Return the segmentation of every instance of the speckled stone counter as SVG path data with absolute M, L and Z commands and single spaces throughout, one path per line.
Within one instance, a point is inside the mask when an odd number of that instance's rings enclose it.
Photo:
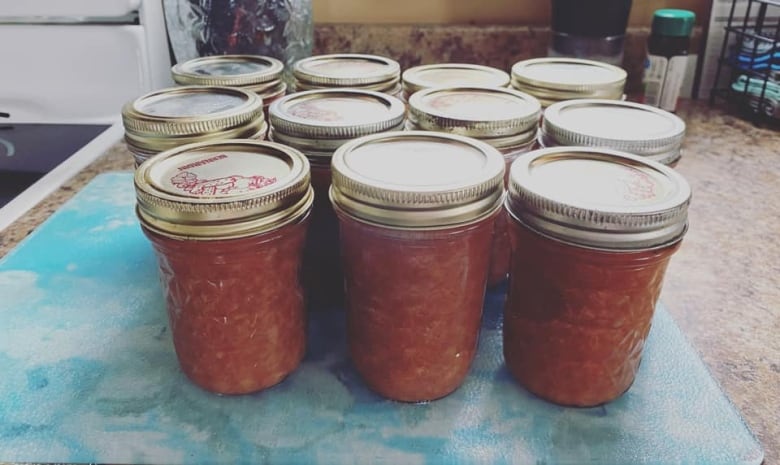
M 778 133 L 760 128 L 699 102 L 684 102 L 679 114 L 689 124 L 684 156 L 677 168 L 692 184 L 694 196 L 690 211 L 690 230 L 679 252 L 672 260 L 665 283 L 662 298 L 672 314 L 765 448 L 767 465 L 780 463 L 780 311 L 780 288 L 777 284 L 780 268 L 780 160 Z M 0 234 L 0 256 L 4 255 L 99 172 L 132 169 L 132 158 L 120 143 Z

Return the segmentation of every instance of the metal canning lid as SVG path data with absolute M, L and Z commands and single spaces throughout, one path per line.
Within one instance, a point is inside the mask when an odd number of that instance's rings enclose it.
M 528 131 L 515 135 L 500 137 L 482 137 L 477 139 L 490 145 L 502 151 L 509 151 L 525 147 L 529 147 L 531 144 L 536 142 L 539 136 L 537 128 L 535 127 Z M 409 131 L 424 130 L 412 122 L 407 120 L 403 127 Z
M 331 87 L 342 87 L 361 86 L 384 83 L 388 81 L 397 81 L 400 77 L 400 66 L 398 62 L 381 56 L 360 54 L 333 54 L 314 56 L 300 60 L 293 65 L 293 75 L 301 84 Z M 393 86 L 388 84 L 387 89 Z
M 353 89 L 325 89 L 294 93 L 277 100 L 269 107 L 269 122 L 275 133 L 306 139 L 351 139 L 365 135 L 386 131 L 396 127 L 403 122 L 405 115 L 405 106 L 400 100 L 383 93 Z
M 221 55 L 197 58 L 172 66 L 172 74 L 174 81 L 180 84 L 195 85 L 231 86 L 241 87 L 246 86 L 252 86 L 279 80 L 284 69 L 283 63 L 275 58 L 255 55 Z
M 467 87 L 440 87 L 424 89 L 413 94 L 409 100 L 409 118 L 419 129 L 449 132 L 477 138 L 509 136 L 526 133 L 537 128 L 542 106 L 535 97 L 512 89 L 483 87 Z
M 502 70 L 482 65 L 457 63 L 445 63 L 441 64 L 424 65 L 410 68 L 403 72 L 402 77 L 404 91 L 411 94 L 423 89 L 432 87 L 453 86 L 508 87 L 510 80 L 509 74 Z
M 618 100 L 622 99 L 624 92 L 623 86 L 621 85 L 590 92 L 586 94 L 581 92 L 569 91 L 563 91 L 533 86 L 513 81 L 512 88 L 532 95 L 541 101 L 546 99 L 554 102 L 566 100 L 588 98 L 594 98 Z
M 285 95 L 287 88 L 287 84 L 281 81 L 279 84 L 271 88 L 264 89 L 260 91 L 253 88 L 245 88 L 249 91 L 254 92 L 260 96 L 263 101 L 263 106 L 268 106 L 275 100 Z
M 480 138 L 479 140 L 488 144 L 500 150 L 513 150 L 517 148 L 530 147 L 530 144 L 536 142 L 538 135 L 538 130 L 534 128 L 526 132 L 516 135 L 506 137 L 486 138 Z
M 545 110 L 543 125 L 545 141 L 557 145 L 605 147 L 645 156 L 666 164 L 674 162 L 678 159 L 685 134 L 686 126 L 683 120 L 671 113 L 651 106 L 630 102 L 611 100 L 583 99 L 555 103 Z
M 122 111 L 122 117 L 126 133 L 126 138 L 141 149 L 156 150 L 160 143 L 170 142 L 179 139 L 194 143 L 199 138 L 208 139 L 225 132 L 225 138 L 238 133 L 249 133 L 253 128 L 257 130 L 263 123 L 262 99 L 255 94 L 238 88 L 210 86 L 185 86 L 159 90 L 145 95 L 125 105 Z
M 264 100 L 264 104 L 267 104 L 266 99 L 269 95 L 273 96 L 280 92 L 286 92 L 287 84 L 281 81 L 277 80 L 278 81 L 272 81 L 256 85 L 248 86 L 243 86 L 242 89 L 255 93 L 259 96 Z
M 535 87 L 562 92 L 562 93 L 571 92 L 588 96 L 595 92 L 611 91 L 619 88 L 622 95 L 627 75 L 626 71 L 616 66 L 596 61 L 582 59 L 559 57 L 550 57 L 525 60 L 514 64 L 511 69 L 513 86 L 521 85 Z
M 529 152 L 512 163 L 510 171 L 507 209 L 514 218 L 536 231 L 561 241 L 584 247 L 618 251 L 642 250 L 667 245 L 681 238 L 687 227 L 687 213 L 692 191 L 685 179 L 671 168 L 637 155 L 609 149 L 582 147 L 556 147 Z
M 328 157 L 326 160 L 318 160 L 322 162 L 330 163 L 330 159 L 333 154 L 340 146 L 354 139 L 354 137 L 339 139 L 313 138 L 307 138 L 291 136 L 274 130 L 273 128 L 269 128 L 268 135 L 268 139 L 277 142 L 299 149 L 308 157 L 310 162 L 314 162 L 314 158 Z M 404 122 L 402 121 L 397 125 L 381 132 L 398 131 L 404 129 Z
M 495 148 L 474 139 L 455 135 L 422 131 L 408 131 L 377 134 L 356 139 L 340 147 L 332 157 L 332 184 L 330 196 L 335 208 L 361 221 L 393 228 L 410 229 L 439 229 L 478 221 L 493 213 L 500 207 L 503 197 L 504 158 Z
M 310 172 L 308 160 L 297 150 L 280 144 L 245 140 L 223 140 L 215 142 L 186 145 L 160 154 L 147 160 L 136 170 L 134 180 L 137 198 L 137 214 L 145 226 L 159 234 L 182 239 L 210 240 L 243 237 L 271 230 L 292 222 L 306 214 L 314 199 L 310 185 Z
M 145 154 L 149 156 L 184 145 L 195 143 L 227 139 L 253 139 L 260 140 L 264 139 L 268 131 L 268 126 L 264 119 L 258 119 L 254 124 L 243 126 L 233 130 L 188 136 L 164 137 L 155 138 L 151 137 L 136 137 L 131 134 L 126 133 L 124 139 L 129 149 L 136 154 Z
M 381 92 L 391 94 L 400 91 L 401 87 L 399 78 L 374 84 L 360 85 L 340 86 L 312 84 L 304 83 L 297 80 L 293 84 L 296 92 L 311 90 L 317 90 L 337 88 L 348 88 Z

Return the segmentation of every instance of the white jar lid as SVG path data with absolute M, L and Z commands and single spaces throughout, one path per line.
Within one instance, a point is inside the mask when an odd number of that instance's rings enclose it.
M 679 160 L 686 127 L 684 121 L 672 113 L 643 104 L 623 101 L 595 99 L 582 99 L 559 102 L 548 107 L 545 111 L 542 129 L 546 146 L 581 146 L 610 148 L 644 156 L 665 164 L 671 164 Z
M 620 251 L 642 250 L 664 246 L 678 241 L 687 230 L 687 214 L 691 191 L 687 181 L 673 169 L 639 156 L 609 149 L 582 147 L 556 147 L 529 152 L 516 160 L 511 166 L 509 178 L 509 192 L 506 204 L 508 210 L 513 217 L 533 230 L 561 241 L 584 247 Z

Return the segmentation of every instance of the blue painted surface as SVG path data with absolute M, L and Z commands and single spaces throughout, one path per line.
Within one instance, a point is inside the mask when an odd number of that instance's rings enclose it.
M 450 397 L 425 405 L 407 405 L 384 400 L 366 389 L 345 357 L 344 329 L 339 313 L 315 313 L 310 325 L 309 352 L 303 366 L 279 386 L 252 396 L 218 397 L 191 385 L 178 369 L 170 338 L 153 254 L 134 217 L 132 178 L 128 172 L 100 175 L 0 263 L 0 462 L 160 463 L 173 464 L 259 463 L 504 464 L 760 464 L 762 450 L 662 305 L 658 310 L 639 375 L 632 389 L 616 402 L 594 409 L 560 408 L 537 399 L 513 383 L 505 369 L 500 347 L 501 294 L 488 294 L 479 352 L 466 383 Z

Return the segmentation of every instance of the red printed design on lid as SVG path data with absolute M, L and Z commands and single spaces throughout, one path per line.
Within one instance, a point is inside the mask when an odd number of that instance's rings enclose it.
M 459 117 L 489 121 L 514 118 L 520 113 L 526 110 L 527 103 L 512 95 L 493 94 L 489 91 L 475 91 L 471 92 L 465 91 L 454 91 L 450 93 L 432 94 L 425 103 L 433 109 L 438 110 L 448 116 Z
M 188 171 L 184 171 L 171 178 L 171 183 L 178 188 L 193 195 L 239 194 L 263 188 L 275 183 L 277 179 L 275 177 L 267 178 L 261 175 L 253 176 L 232 175 L 209 179 L 201 179 L 194 173 Z
M 289 165 L 284 160 L 273 157 L 260 156 L 256 154 L 236 152 L 218 152 L 195 158 L 187 157 L 183 160 L 170 159 L 157 165 L 151 175 L 156 185 L 172 194 L 199 197 L 231 197 L 261 190 L 284 180 L 289 172 Z
M 618 188 L 621 195 L 624 200 L 632 202 L 651 200 L 658 196 L 656 191 L 657 183 L 647 174 L 643 172 L 635 170 L 626 170 L 626 176 L 616 180 L 618 184 Z
M 343 116 L 337 111 L 331 108 L 326 108 L 322 105 L 315 102 L 304 102 L 292 106 L 289 110 L 290 115 L 304 119 L 326 122 L 337 122 L 343 120 Z

